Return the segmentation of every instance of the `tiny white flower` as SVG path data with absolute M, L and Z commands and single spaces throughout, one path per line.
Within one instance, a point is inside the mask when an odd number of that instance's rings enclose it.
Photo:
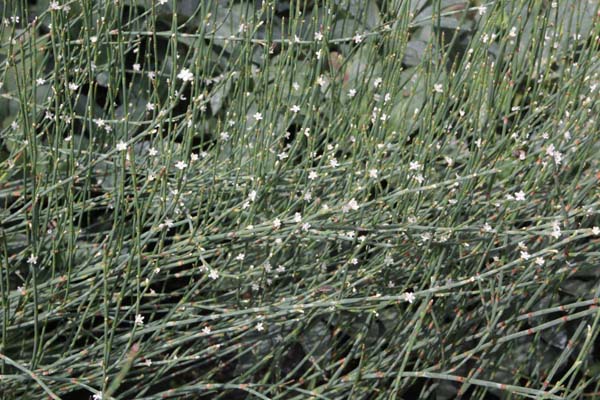
M 122 140 L 117 143 L 116 148 L 119 151 L 123 151 L 127 150 L 127 144 L 123 141 Z
M 272 226 L 273 224 L 274 229 L 279 229 L 281 226 L 281 220 L 279 218 L 275 218 L 273 221 Z
M 257 192 L 255 190 L 251 190 L 248 196 L 248 199 L 253 202 L 256 200 Z
M 134 65 L 133 63 L 133 70 L 137 72 L 139 72 L 141 69 L 141 65 L 139 63 L 135 63 Z
M 356 94 L 357 93 L 356 89 L 350 89 L 348 92 L 348 97 L 353 98 Z
M 332 158 L 330 161 L 330 165 L 334 168 L 336 168 L 338 165 L 339 167 L 339 163 L 336 158 Z
M 525 194 L 522 190 L 520 191 L 515 193 L 514 196 L 515 200 L 518 201 L 525 201 Z
M 294 222 L 298 223 L 302 221 L 302 218 L 301 213 L 297 212 L 294 215 Z
M 314 37 L 316 41 L 321 41 L 323 38 L 323 34 L 319 31 L 317 32 L 315 32 Z
M 135 325 L 140 326 L 142 326 L 144 323 L 144 316 L 140 315 L 142 314 L 137 314 L 135 317 Z
M 354 211 L 358 210 L 359 206 L 357 202 L 353 197 L 347 204 L 343 206 L 342 211 L 345 212 L 349 212 L 350 210 L 354 210 Z
M 290 111 L 294 113 L 298 113 L 300 111 L 300 107 L 297 105 L 293 105 L 290 109 Z
M 211 328 L 207 326 L 205 326 L 202 330 L 202 331 L 205 335 L 209 335 L 211 332 Z
M 357 44 L 361 43 L 363 39 L 363 38 L 360 33 L 356 33 L 353 38 L 353 41 Z
M 220 133 L 220 137 L 223 141 L 227 141 L 228 140 L 230 136 L 229 136 L 228 132 L 222 132 Z
M 258 112 L 256 112 L 253 116 L 256 121 L 261 121 L 263 118 L 262 113 Z
M 376 178 L 378 177 L 378 173 L 377 169 L 370 169 L 369 172 L 369 176 L 372 178 Z
M 180 170 L 182 170 L 186 168 L 188 164 L 183 161 L 178 161 L 175 165 L 176 168 Z
M 264 330 L 263 322 L 260 322 L 256 324 L 256 330 L 260 332 Z
M 214 269 L 211 269 L 210 274 L 209 272 L 209 277 L 214 280 L 216 280 L 219 276 L 218 272 Z
M 434 91 L 438 93 L 443 93 L 443 85 L 441 84 L 434 84 Z
M 509 33 L 509 37 L 514 38 L 517 36 L 517 28 L 513 26 L 510 31 Z
M 156 156 L 158 153 L 158 151 L 154 148 L 153 147 L 149 149 L 148 152 L 150 156 Z
M 405 292 L 403 295 L 404 300 L 411 304 L 414 302 L 416 296 L 415 295 L 413 292 Z
M 152 360 L 148 358 L 146 360 L 145 358 L 144 364 L 145 366 L 150 367 L 152 364 Z
M 308 179 L 313 180 L 315 180 L 318 176 L 318 174 L 314 171 L 310 171 L 308 175 Z
M 79 85 L 73 82 L 69 83 L 68 86 L 69 90 L 74 91 L 76 91 L 79 87 Z
M 487 7 L 485 6 L 479 6 L 478 9 L 478 13 L 480 16 L 485 14 L 487 10 Z
M 422 168 L 422 165 L 417 161 L 413 161 L 415 162 L 410 162 L 409 170 L 418 170 Z
M 600 236 L 600 227 L 596 226 L 595 226 L 591 229 L 593 234 L 597 236 Z
M 33 254 L 32 254 L 28 257 L 27 262 L 28 264 L 32 265 L 36 265 L 37 263 L 38 257 Z
M 311 224 L 306 222 L 302 224 L 302 230 L 306 232 L 310 229 L 311 225 Z
M 177 76 L 177 77 L 185 82 L 189 82 L 193 80 L 194 77 L 192 72 L 188 69 L 187 68 L 183 68 L 179 73 Z
M 536 264 L 540 266 L 544 265 L 545 261 L 543 258 L 544 257 L 536 257 L 535 262 Z
M 44 85 L 46 82 L 46 80 L 42 78 L 39 78 L 36 80 L 36 84 L 39 85 Z
M 527 251 L 520 251 L 520 258 L 524 260 L 528 260 L 531 256 Z

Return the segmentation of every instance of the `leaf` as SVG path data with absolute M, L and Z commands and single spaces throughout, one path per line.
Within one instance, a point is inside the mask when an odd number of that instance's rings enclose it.
M 381 14 L 379 8 L 374 0 L 336 0 L 335 3 L 339 9 L 345 11 L 355 19 L 364 25 L 367 29 L 372 30 L 381 25 Z
M 407 43 L 407 45 L 404 56 L 403 55 L 402 63 L 406 65 L 411 67 L 419 65 L 423 60 L 427 47 L 428 43 L 424 41 L 420 40 L 412 40 Z
M 311 323 L 307 329 L 303 330 L 300 341 L 306 353 L 313 355 L 314 358 L 321 360 L 320 365 L 327 365 L 331 360 L 331 353 L 329 350 L 332 346 L 332 339 L 330 330 L 323 321 L 318 320 Z
M 218 113 L 222 107 L 232 87 L 234 77 L 233 76 L 225 78 L 216 84 L 215 89 L 211 93 L 210 102 L 211 108 L 213 115 Z

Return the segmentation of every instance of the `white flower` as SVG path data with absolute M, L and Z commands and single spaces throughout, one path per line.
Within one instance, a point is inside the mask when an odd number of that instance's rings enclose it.
M 522 190 L 520 191 L 515 193 L 514 196 L 515 200 L 518 201 L 525 201 L 525 194 Z
M 360 33 L 356 33 L 353 38 L 354 42 L 357 44 L 361 43 L 363 39 L 363 38 Z
M 410 162 L 409 170 L 418 170 L 423 166 L 417 161 L 413 161 L 415 162 Z
M 591 230 L 594 235 L 599 236 L 600 234 L 600 227 L 596 226 L 594 226 Z
M 297 212 L 294 215 L 294 222 L 298 223 L 302 221 L 302 218 L 301 213 Z
M 102 398 L 103 398 L 101 393 L 97 393 L 93 395 L 92 399 L 95 400 L 102 400 Z
M 148 152 L 150 156 L 156 156 L 158 153 L 158 151 L 154 148 L 153 147 L 149 149 Z
M 243 253 L 238 254 L 235 258 L 235 259 L 239 261 L 243 261 L 245 257 L 245 254 Z
M 133 70 L 137 72 L 139 72 L 141 69 L 141 65 L 139 63 L 135 63 L 134 65 L 133 63 Z
M 253 116 L 256 121 L 261 121 L 263 118 L 262 113 L 258 112 L 256 112 Z
M 211 269 L 210 274 L 209 272 L 209 277 L 214 280 L 216 280 L 219 276 L 218 272 L 214 269 Z
M 544 257 L 536 257 L 535 262 L 536 264 L 540 266 L 544 265 L 545 261 L 543 258 Z
M 39 78 L 36 80 L 36 84 L 39 85 L 44 85 L 46 83 L 45 79 L 41 78 Z
M 508 35 L 510 36 L 508 37 L 515 38 L 517 35 L 517 28 L 513 26 L 510 31 Z
M 520 251 L 520 258 L 524 260 L 528 260 L 531 256 L 527 251 Z
M 75 83 L 72 82 L 68 84 L 68 86 L 69 90 L 74 91 L 76 91 L 79 87 L 79 85 Z
M 119 151 L 123 151 L 127 150 L 127 144 L 123 141 L 119 141 L 116 146 L 116 149 Z
M 152 364 L 152 360 L 148 358 L 146 360 L 145 358 L 144 364 L 145 366 L 150 367 Z
M 332 158 L 330 161 L 330 165 L 334 168 L 336 168 L 338 165 L 339 167 L 339 163 L 336 158 Z
M 308 179 L 313 180 L 315 180 L 318 176 L 318 174 L 314 171 L 310 171 L 308 175 Z
M 135 325 L 140 326 L 142 326 L 144 322 L 144 316 L 140 315 L 142 314 L 137 314 L 135 317 Z
M 356 94 L 357 93 L 356 89 L 350 89 L 348 92 L 348 97 L 353 98 Z
M 183 68 L 179 73 L 177 76 L 177 77 L 185 82 L 188 82 L 193 80 L 193 74 L 189 69 L 185 68 Z
M 220 133 L 220 137 L 223 141 L 227 141 L 230 137 L 228 133 L 229 132 L 222 132 Z
M 281 226 L 281 220 L 279 218 L 275 218 L 273 221 L 272 226 L 273 224 L 274 229 L 279 229 Z
M 354 210 L 354 211 L 358 210 L 359 206 L 357 202 L 353 197 L 347 204 L 342 207 L 342 211 L 345 212 L 349 212 L 350 210 Z
M 27 262 L 28 264 L 32 265 L 36 265 L 38 257 L 33 254 L 32 254 L 28 257 Z
M 188 164 L 183 161 L 178 161 L 175 165 L 176 168 L 180 170 L 182 170 L 186 168 Z
M 375 88 L 379 87 L 381 84 L 383 80 L 381 77 L 379 77 L 375 79 L 373 83 Z
M 256 330 L 260 332 L 264 330 L 263 322 L 260 322 L 256 324 Z
M 211 328 L 207 326 L 205 326 L 202 330 L 202 332 L 206 335 L 210 334 L 211 332 Z
M 376 178 L 378 177 L 378 173 L 377 169 L 370 169 L 369 172 L 369 176 L 372 178 Z
M 290 111 L 294 113 L 298 113 L 300 111 L 300 107 L 297 105 L 293 105 L 290 109 Z
M 323 38 L 323 34 L 320 32 L 315 32 L 314 37 L 316 41 L 321 41 Z
M 487 7 L 485 6 L 479 6 L 478 9 L 478 13 L 480 16 L 485 14 L 487 10 Z
M 443 85 L 441 84 L 434 84 L 434 91 L 438 93 L 443 93 Z
M 167 0 L 158 0 L 159 5 L 163 5 L 167 3 L 169 1 Z
M 551 236 L 552 236 L 556 239 L 560 238 L 561 234 L 562 234 L 561 231 L 560 223 L 558 221 L 554 221 L 552 224 L 552 231 Z
M 414 293 L 410 292 L 405 292 L 403 295 L 404 300 L 410 303 L 411 304 L 414 302 L 415 298 L 416 297 Z
M 250 191 L 250 192 L 248 196 L 248 199 L 253 202 L 256 200 L 257 192 L 254 190 Z
M 493 228 L 489 225 L 490 224 L 486 222 L 483 227 L 483 230 L 486 232 L 492 232 L 493 230 Z
M 302 230 L 306 232 L 310 229 L 311 225 L 311 224 L 306 222 L 302 224 Z
M 61 8 L 60 3 L 59 5 L 58 1 L 51 1 L 48 7 L 50 11 L 59 11 Z

